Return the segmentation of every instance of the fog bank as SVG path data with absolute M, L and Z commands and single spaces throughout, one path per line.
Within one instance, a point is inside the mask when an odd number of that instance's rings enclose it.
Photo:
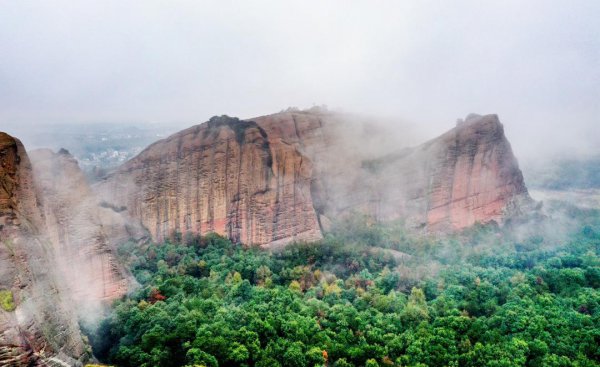
M 472 112 L 499 114 L 518 157 L 522 159 L 553 154 L 590 154 L 600 139 L 598 97 L 600 93 L 600 22 L 600 3 L 596 1 L 561 2 L 557 1 L 440 2 L 424 1 L 367 3 L 338 1 L 320 2 L 313 1 L 227 3 L 212 1 L 185 1 L 174 4 L 155 1 L 62 2 L 21 1 L 0 3 L 0 118 L 0 130 L 11 131 L 23 126 L 96 123 L 157 122 L 188 126 L 208 120 L 211 116 L 224 114 L 246 118 L 272 113 L 292 105 L 303 108 L 326 103 L 330 108 L 411 122 L 430 138 L 452 127 L 454 120 Z

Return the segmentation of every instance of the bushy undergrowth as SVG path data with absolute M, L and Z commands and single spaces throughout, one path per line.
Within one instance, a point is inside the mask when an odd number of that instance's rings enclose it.
M 14 311 L 16 307 L 14 303 L 13 293 L 9 290 L 0 290 L 0 307 L 5 311 L 10 312 Z

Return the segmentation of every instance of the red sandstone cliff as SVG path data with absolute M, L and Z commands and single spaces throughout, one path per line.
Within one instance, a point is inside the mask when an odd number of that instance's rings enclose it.
M 128 162 L 107 180 L 99 184 L 99 190 L 107 201 L 116 206 L 126 206 L 129 215 L 140 220 L 157 241 L 165 238 L 174 231 L 199 233 L 216 232 L 245 243 L 267 243 L 294 238 L 308 240 L 317 239 L 321 236 L 311 199 L 310 184 L 312 177 L 312 164 L 299 153 L 295 146 L 276 138 L 273 131 L 270 136 L 259 124 L 225 117 L 216 117 L 207 123 L 193 127 L 152 145 L 137 157 Z
M 426 227 L 431 230 L 453 230 L 465 228 L 478 222 L 485 223 L 492 221 L 502 223 L 505 218 L 518 213 L 520 209 L 531 201 L 510 145 L 504 134 L 503 127 L 496 115 L 479 116 L 471 114 L 466 121 L 460 123 L 453 129 L 439 137 L 414 148 L 405 149 L 375 160 L 363 162 L 363 167 L 372 173 L 366 186 L 374 195 L 370 196 L 371 212 L 382 220 L 403 218 L 415 226 Z
M 58 154 L 45 149 L 29 152 L 31 160 L 35 181 L 40 190 L 43 201 L 44 233 L 54 246 L 56 261 L 55 266 L 59 269 L 71 296 L 81 312 L 86 313 L 97 311 L 89 308 L 100 305 L 99 300 L 109 301 L 120 297 L 126 293 L 129 282 L 127 274 L 115 257 L 117 240 L 125 240 L 130 237 L 122 218 L 109 208 L 103 208 L 99 204 L 76 160 L 66 151 L 62 150 Z
M 27 155 L 20 141 L 0 132 L 0 290 L 13 295 L 16 308 L 12 310 L 0 310 L 0 365 L 28 366 L 66 363 L 74 366 L 87 357 L 77 320 L 94 321 L 108 302 L 125 294 L 131 282 L 130 277 L 116 259 L 115 250 L 118 242 L 143 235 L 140 228 L 129 226 L 113 208 L 102 205 L 89 186 L 75 159 L 66 151 L 55 153 L 48 150 L 36 150 Z
M 112 205 L 126 207 L 128 215 L 142 222 L 156 240 L 161 240 L 175 231 L 198 233 L 216 232 L 247 244 L 277 245 L 296 240 L 312 240 L 320 238 L 329 220 L 354 210 L 365 212 L 381 220 L 404 219 L 411 225 L 435 230 L 460 229 L 478 222 L 503 221 L 504 217 L 529 199 L 522 176 L 496 115 L 474 116 L 445 134 L 420 146 L 384 154 L 368 147 L 375 146 L 386 137 L 368 130 L 360 130 L 352 136 L 344 118 L 326 111 L 280 113 L 245 121 L 227 117 L 214 117 L 208 122 L 185 130 L 152 145 L 96 186 L 100 195 Z
M 34 183 L 30 161 L 20 141 L 0 132 L 0 289 L 5 297 L 13 298 L 14 308 L 0 308 L 0 366 L 24 366 L 45 365 L 45 359 L 60 355 L 63 359 L 79 359 L 85 356 L 84 346 L 75 317 L 68 302 L 68 296 L 62 287 L 54 267 L 55 259 L 51 244 L 39 233 L 44 224 L 39 193 Z
M 448 225 L 455 229 L 464 228 L 478 222 L 496 221 L 501 224 L 505 218 L 520 211 L 520 209 L 531 201 L 516 159 L 509 143 L 505 136 L 503 127 L 496 115 L 479 116 L 471 115 L 455 129 L 436 139 L 436 143 L 448 149 L 439 148 L 434 152 L 441 163 L 439 171 L 435 171 L 435 177 L 430 187 L 430 197 L 427 214 L 427 224 L 434 227 Z M 432 146 L 423 148 L 433 151 Z

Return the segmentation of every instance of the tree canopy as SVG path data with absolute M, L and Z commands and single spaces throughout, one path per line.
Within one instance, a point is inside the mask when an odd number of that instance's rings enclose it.
M 178 241 L 142 246 L 130 244 L 121 248 L 141 286 L 137 292 L 116 304 L 113 312 L 91 338 L 95 354 L 102 360 L 121 366 L 464 366 L 480 367 L 537 366 L 598 366 L 600 358 L 600 262 L 597 257 L 600 246 L 600 215 L 594 212 L 587 224 L 581 225 L 559 244 L 541 237 L 539 233 L 520 240 L 495 227 L 478 226 L 462 234 L 441 239 L 414 237 L 394 226 L 360 225 L 344 226 L 318 243 L 293 244 L 278 252 L 238 245 L 216 235 L 200 237 L 178 236 Z M 411 256 L 398 256 L 398 250 Z

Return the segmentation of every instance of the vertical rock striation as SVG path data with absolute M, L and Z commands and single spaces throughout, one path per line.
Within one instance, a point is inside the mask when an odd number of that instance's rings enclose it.
M 461 229 L 479 222 L 495 221 L 501 223 L 505 217 L 516 213 L 525 205 L 531 201 L 516 159 L 509 143 L 505 136 L 503 127 L 496 115 L 479 116 L 471 115 L 452 131 L 437 139 L 435 143 L 446 149 L 438 149 L 434 153 L 440 163 L 430 187 L 430 197 L 427 210 L 427 224 L 433 227 L 441 227 L 448 226 L 452 229 Z
M 20 141 L 0 131 L 0 287 L 4 297 L 12 299 L 13 307 L 0 308 L 0 365 L 21 366 L 43 365 L 46 358 L 59 355 L 69 359 L 69 363 L 78 364 L 78 360 L 86 358 L 85 350 L 76 319 L 68 302 L 69 296 L 64 292 L 54 267 L 55 259 L 51 245 L 40 233 L 44 220 L 39 193 L 34 184 L 30 161 Z
M 524 183 L 523 177 L 501 124 L 496 115 L 479 116 L 471 114 L 466 120 L 441 136 L 417 147 L 403 150 L 375 160 L 365 162 L 365 167 L 373 173 L 368 188 L 376 194 L 370 197 L 374 204 L 373 213 L 382 220 L 403 218 L 414 226 L 425 227 L 431 230 L 455 230 L 464 228 L 479 222 L 484 223 L 492 221 L 502 223 L 505 218 L 517 213 L 531 201 Z
M 103 208 L 89 186 L 86 179 L 77 162 L 65 149 L 57 153 L 45 149 L 29 152 L 36 183 L 40 190 L 43 201 L 42 211 L 44 220 L 44 233 L 52 244 L 56 258 L 56 265 L 72 298 L 82 318 L 98 314 L 102 301 L 110 301 L 120 297 L 126 293 L 130 278 L 114 256 L 118 240 L 125 240 L 134 234 L 126 232 L 126 226 L 121 217 L 110 208 Z
M 251 244 L 271 243 L 292 238 L 302 240 L 313 240 L 321 237 L 311 200 L 310 187 L 312 168 L 310 161 L 304 159 L 295 146 L 268 135 L 264 128 L 255 123 L 222 116 L 213 118 L 207 123 L 190 128 L 152 145 L 138 156 L 125 164 L 115 173 L 96 187 L 104 199 L 112 205 L 125 205 L 130 216 L 140 220 L 156 240 L 161 240 L 176 231 L 199 233 L 215 232 L 226 235 L 235 241 Z
M 351 125 L 338 115 L 317 110 L 298 112 L 286 112 L 244 121 L 225 116 L 212 118 L 209 122 L 185 130 L 154 144 L 99 183 L 96 188 L 102 197 L 112 205 L 123 205 L 130 217 L 140 221 L 158 242 L 174 232 L 208 233 L 216 232 L 246 244 L 277 245 L 296 240 L 312 240 L 320 238 L 330 219 L 354 211 L 364 212 L 381 220 L 403 219 L 413 226 L 436 230 L 456 230 L 481 222 L 500 221 L 530 200 L 515 158 L 496 115 L 471 116 L 457 127 L 437 138 L 416 147 L 384 152 L 373 148 L 385 138 L 381 133 L 363 128 L 351 135 Z

